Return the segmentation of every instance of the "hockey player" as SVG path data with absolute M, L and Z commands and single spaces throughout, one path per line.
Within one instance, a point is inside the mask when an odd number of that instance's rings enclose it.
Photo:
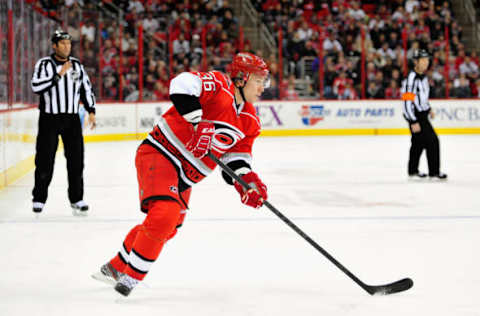
M 134 287 L 146 276 L 152 264 L 157 258 L 166 242 L 174 236 L 184 220 L 192 186 L 208 176 L 217 165 L 206 156 L 209 151 L 231 168 L 254 189 L 246 191 L 227 174 L 222 173 L 226 182 L 233 185 L 240 195 L 242 203 L 258 209 L 267 197 L 267 189 L 256 173 L 251 170 L 251 153 L 253 142 L 260 132 L 260 122 L 252 103 L 258 100 L 268 82 L 268 71 L 266 63 L 260 58 L 250 53 L 238 53 L 229 66 L 229 76 L 217 71 L 205 72 L 185 72 L 180 74 L 171 81 L 169 93 L 173 106 L 166 113 L 139 147 L 136 156 L 136 165 L 139 188 L 140 208 L 147 215 L 143 223 L 132 228 L 126 237 L 118 254 L 106 264 L 101 267 L 101 271 L 92 276 L 97 279 L 115 284 L 115 290 L 127 297 Z
M 429 114 L 433 119 L 434 114 L 431 110 L 429 102 L 429 85 L 427 76 L 425 74 L 428 68 L 429 62 L 429 55 L 427 51 L 422 49 L 418 49 L 414 53 L 413 57 L 414 61 L 414 68 L 403 82 L 402 87 L 402 98 L 404 102 L 403 114 L 409 125 L 411 133 L 411 146 L 409 155 L 408 172 L 410 179 L 423 179 L 427 177 L 426 173 L 421 173 L 418 169 L 420 157 L 424 149 L 426 149 L 429 173 L 429 178 L 433 180 L 446 180 L 448 176 L 440 171 L 440 154 L 438 137 L 431 124 L 428 118 Z

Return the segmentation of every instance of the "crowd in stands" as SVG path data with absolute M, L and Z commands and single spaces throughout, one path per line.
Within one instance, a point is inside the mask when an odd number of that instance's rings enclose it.
M 215 1 L 137 0 L 132 1 L 116 0 L 104 0 L 102 4 L 104 8 L 109 9 L 108 3 L 121 10 L 124 23 L 119 24 L 118 15 L 101 14 L 98 8 L 99 1 L 77 0 L 56 1 L 58 6 L 52 5 L 48 8 L 56 8 L 51 16 L 61 17 L 65 29 L 73 36 L 73 46 L 72 55 L 80 57 L 83 61 L 97 90 L 98 98 L 104 100 L 115 100 L 121 98 L 127 101 L 138 99 L 140 66 L 138 54 L 139 44 L 139 25 L 143 27 L 143 100 L 167 100 L 169 80 L 179 73 L 185 71 L 208 70 L 214 69 L 224 71 L 226 66 L 241 46 L 249 50 L 249 41 L 240 42 L 238 23 L 227 0 Z M 170 49 L 173 56 L 170 61 Z
M 431 52 L 432 56 L 428 75 L 432 86 L 432 98 L 445 97 L 448 89 L 450 97 L 476 97 L 480 95 L 479 58 L 475 51 L 466 51 L 462 41 L 462 28 L 454 18 L 450 0 L 245 0 L 251 2 L 261 15 L 262 20 L 275 36 L 281 30 L 283 34 L 282 48 L 283 62 L 279 64 L 278 55 L 264 56 L 270 66 L 272 86 L 264 93 L 263 99 L 295 99 L 302 97 L 340 99 L 376 98 L 399 99 L 401 82 L 415 49 L 421 47 Z M 235 53 L 241 49 L 250 50 L 249 40 L 240 41 L 238 22 L 228 0 L 205 1 L 201 0 L 133 0 L 103 0 L 103 5 L 112 4 L 123 12 L 123 22 L 119 25 L 119 19 L 105 14 L 99 20 L 97 7 L 99 1 L 79 0 L 30 1 L 48 3 L 50 8 L 63 8 L 62 19 L 64 26 L 74 39 L 74 55 L 80 55 L 96 86 L 99 99 L 138 100 L 140 64 L 138 59 L 139 39 L 138 26 L 142 24 L 144 33 L 143 50 L 143 100 L 168 100 L 168 81 L 179 72 L 216 69 L 223 71 Z M 449 48 L 448 59 L 446 52 L 446 28 L 449 36 Z M 364 82 L 362 78 L 362 46 L 364 54 Z M 448 63 L 448 80 L 444 73 Z M 173 57 L 170 62 L 170 49 Z
M 322 95 L 326 98 L 337 99 L 355 99 L 362 97 L 379 99 L 386 98 L 399 99 L 401 83 L 405 70 L 411 67 L 411 56 L 416 48 L 424 48 L 431 52 L 432 56 L 428 74 L 432 88 L 432 98 L 445 97 L 447 88 L 451 97 L 476 97 L 480 96 L 479 59 L 475 51 L 467 52 L 462 42 L 462 29 L 454 18 L 451 6 L 452 2 L 443 0 L 333 0 L 325 1 L 302 0 L 251 0 L 269 29 L 276 34 L 281 30 L 283 34 L 282 50 L 284 59 L 283 63 L 285 78 L 280 85 L 280 91 L 287 91 L 282 97 L 295 99 L 299 96 L 293 92 L 294 82 L 305 82 L 305 74 L 312 75 L 307 92 L 317 97 L 319 90 L 323 85 Z M 362 28 L 364 36 L 363 44 L 365 55 L 365 87 L 363 91 L 361 78 Z M 446 28 L 449 36 L 449 56 L 446 55 Z M 324 78 L 319 79 L 319 66 L 323 67 Z M 446 80 L 445 64 L 448 64 L 448 80 Z M 319 60 L 319 52 L 323 50 L 323 59 Z

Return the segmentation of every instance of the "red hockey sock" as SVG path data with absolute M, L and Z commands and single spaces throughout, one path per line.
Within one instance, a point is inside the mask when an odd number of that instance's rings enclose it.
M 147 216 L 142 226 L 135 239 L 128 259 L 128 263 L 123 272 L 136 279 L 141 280 L 146 276 L 152 264 L 158 257 L 165 243 L 175 230 L 180 217 L 180 205 L 174 201 L 162 201 L 154 201 L 149 209 Z
M 143 225 L 137 225 L 129 231 L 126 237 L 120 250 L 114 258 L 110 260 L 110 264 L 118 271 L 123 271 L 127 265 L 129 256 L 131 249 L 139 231 L 142 229 Z

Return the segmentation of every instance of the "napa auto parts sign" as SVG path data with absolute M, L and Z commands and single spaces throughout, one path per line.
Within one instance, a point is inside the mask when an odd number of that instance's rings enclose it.
M 387 126 L 393 128 L 400 128 L 405 127 L 405 122 L 402 117 L 401 111 L 401 107 L 395 105 L 390 102 L 350 102 L 328 101 L 316 101 L 314 102 L 261 102 L 257 104 L 256 108 L 262 124 L 262 129 L 307 129 L 358 128 L 374 128 Z
M 357 129 L 361 128 L 388 129 L 406 128 L 407 124 L 403 116 L 403 102 L 398 100 L 368 100 L 364 101 L 319 101 L 303 102 L 297 101 L 277 102 L 265 101 L 256 103 L 257 113 L 265 130 L 272 129 Z M 456 127 L 461 128 L 470 127 L 475 128 L 480 127 L 480 100 L 460 100 L 431 100 L 431 106 L 436 115 L 432 122 L 435 128 L 443 128 Z

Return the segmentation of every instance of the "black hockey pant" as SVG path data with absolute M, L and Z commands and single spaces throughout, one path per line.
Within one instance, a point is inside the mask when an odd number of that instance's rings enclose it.
M 428 162 L 429 175 L 435 175 L 439 174 L 440 165 L 440 161 L 439 140 L 436 133 L 428 119 L 423 119 L 418 121 L 422 130 L 416 134 L 412 132 L 411 143 L 408 167 L 408 173 L 413 174 L 418 173 L 419 160 L 424 149 L 426 149 L 427 160 Z
M 59 134 L 61 136 L 64 146 L 65 157 L 67 162 L 68 182 L 68 196 L 71 203 L 77 202 L 83 199 L 84 188 L 83 183 L 84 155 L 84 146 L 82 130 L 80 120 L 78 114 L 52 114 L 40 113 L 38 132 L 36 144 L 35 168 L 35 183 L 33 191 L 33 201 L 45 203 L 48 195 L 48 187 L 52 178 L 54 167 L 55 157 L 58 145 Z

